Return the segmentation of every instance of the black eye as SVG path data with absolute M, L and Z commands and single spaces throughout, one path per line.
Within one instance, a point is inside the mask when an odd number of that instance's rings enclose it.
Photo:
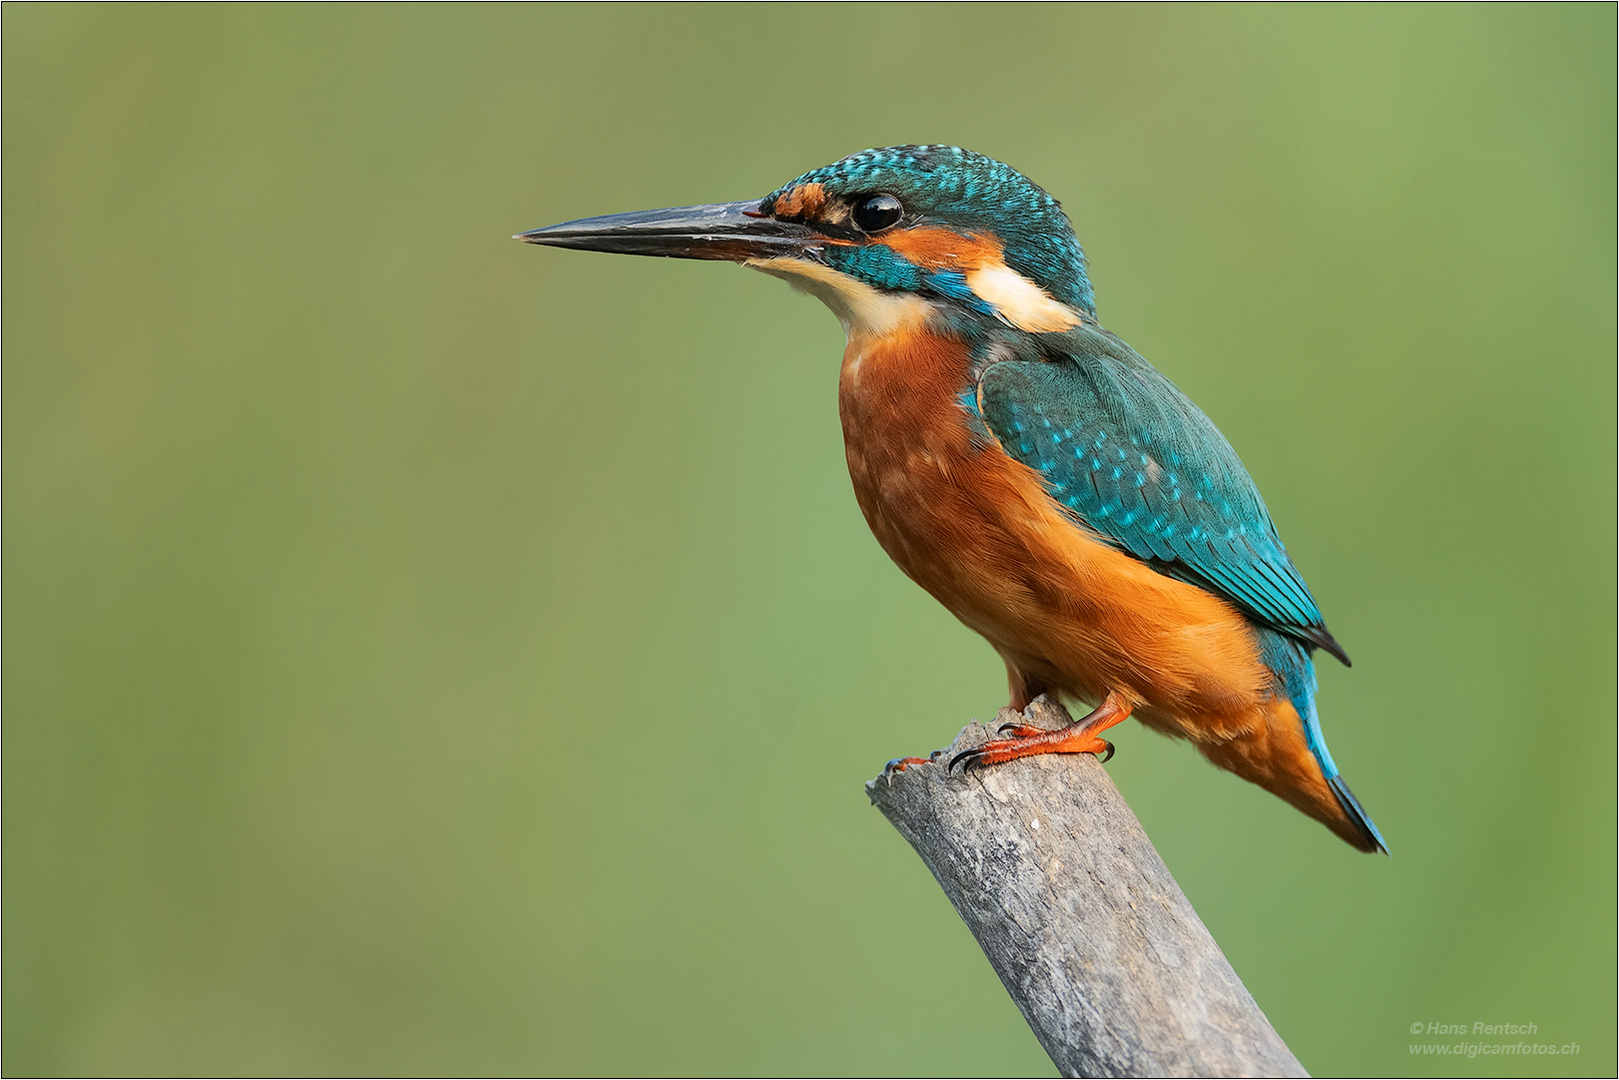
M 853 221 L 859 228 L 868 233 L 876 233 L 888 228 L 899 222 L 904 212 L 903 204 L 895 197 L 889 194 L 876 194 L 864 198 L 857 202 L 853 209 Z

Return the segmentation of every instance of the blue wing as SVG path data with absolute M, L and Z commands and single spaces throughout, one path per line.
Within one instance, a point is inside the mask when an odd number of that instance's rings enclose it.
M 982 421 L 1009 455 L 1042 473 L 1052 496 L 1088 528 L 1161 572 L 1219 594 L 1261 624 L 1350 662 L 1326 628 L 1314 599 L 1286 553 L 1255 484 L 1222 433 L 1184 394 L 1124 343 L 1106 333 L 1082 328 L 1061 335 L 1043 335 L 1044 358 L 993 362 L 982 373 L 974 403 Z

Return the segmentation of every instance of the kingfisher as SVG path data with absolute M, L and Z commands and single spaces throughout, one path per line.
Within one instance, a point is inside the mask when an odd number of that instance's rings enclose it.
M 636 255 L 732 261 L 783 279 L 827 304 L 846 332 L 838 399 L 849 472 L 860 509 L 882 548 L 905 573 L 993 646 L 1006 665 L 1011 709 L 1023 711 L 1040 695 L 1091 706 L 1086 716 L 1056 730 L 1015 722 L 946 767 L 986 767 L 1045 752 L 1113 754 L 1102 733 L 1132 716 L 1161 733 L 1191 741 L 1211 763 L 1261 786 L 1317 820 L 1360 851 L 1388 853 L 1383 838 L 1342 777 L 1321 732 L 1313 657 L 1318 649 L 1350 664 L 1286 550 L 1256 485 L 1219 429 L 1173 383 L 1099 322 L 1085 256 L 1060 202 L 1014 169 L 989 157 L 949 145 L 908 145 L 866 150 L 803 174 L 760 199 L 585 218 L 517 234 L 525 243 Z

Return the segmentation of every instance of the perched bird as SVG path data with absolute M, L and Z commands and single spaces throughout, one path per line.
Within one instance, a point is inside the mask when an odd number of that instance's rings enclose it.
M 1132 715 L 1157 731 L 1190 740 L 1210 761 L 1278 795 L 1362 851 L 1387 851 L 1381 836 L 1338 772 L 1321 732 L 1312 655 L 1319 648 L 1349 664 L 1285 549 L 1255 483 L 1216 426 L 1172 383 L 1098 321 L 1084 254 L 1058 201 L 1004 163 L 951 145 L 869 149 L 807 173 L 758 200 L 586 218 L 518 234 L 529 243 L 628 254 L 734 261 L 782 278 L 827 303 L 846 331 L 838 397 L 849 470 L 860 507 L 878 541 L 902 570 L 993 646 L 1005 662 L 1013 709 L 1043 694 L 1095 705 L 1087 717 L 1058 731 L 1013 724 L 964 763 L 986 766 L 1041 752 L 1112 752 L 1100 733 Z

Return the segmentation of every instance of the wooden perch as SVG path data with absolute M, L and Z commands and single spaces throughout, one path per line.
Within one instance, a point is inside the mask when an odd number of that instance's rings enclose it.
M 991 731 L 974 720 L 928 764 L 880 776 L 866 785 L 869 797 L 920 855 L 978 942 L 1047 1054 L 1064 1076 L 1120 1077 L 1177 1076 L 1308 1076 L 1271 1026 L 1192 908 L 1100 763 L 1091 755 L 1043 755 L 963 774 L 947 769 L 952 756 L 991 739 Z M 1070 722 L 1067 711 L 1039 699 L 1022 716 L 1004 708 L 996 724 L 1018 719 L 1051 729 Z

